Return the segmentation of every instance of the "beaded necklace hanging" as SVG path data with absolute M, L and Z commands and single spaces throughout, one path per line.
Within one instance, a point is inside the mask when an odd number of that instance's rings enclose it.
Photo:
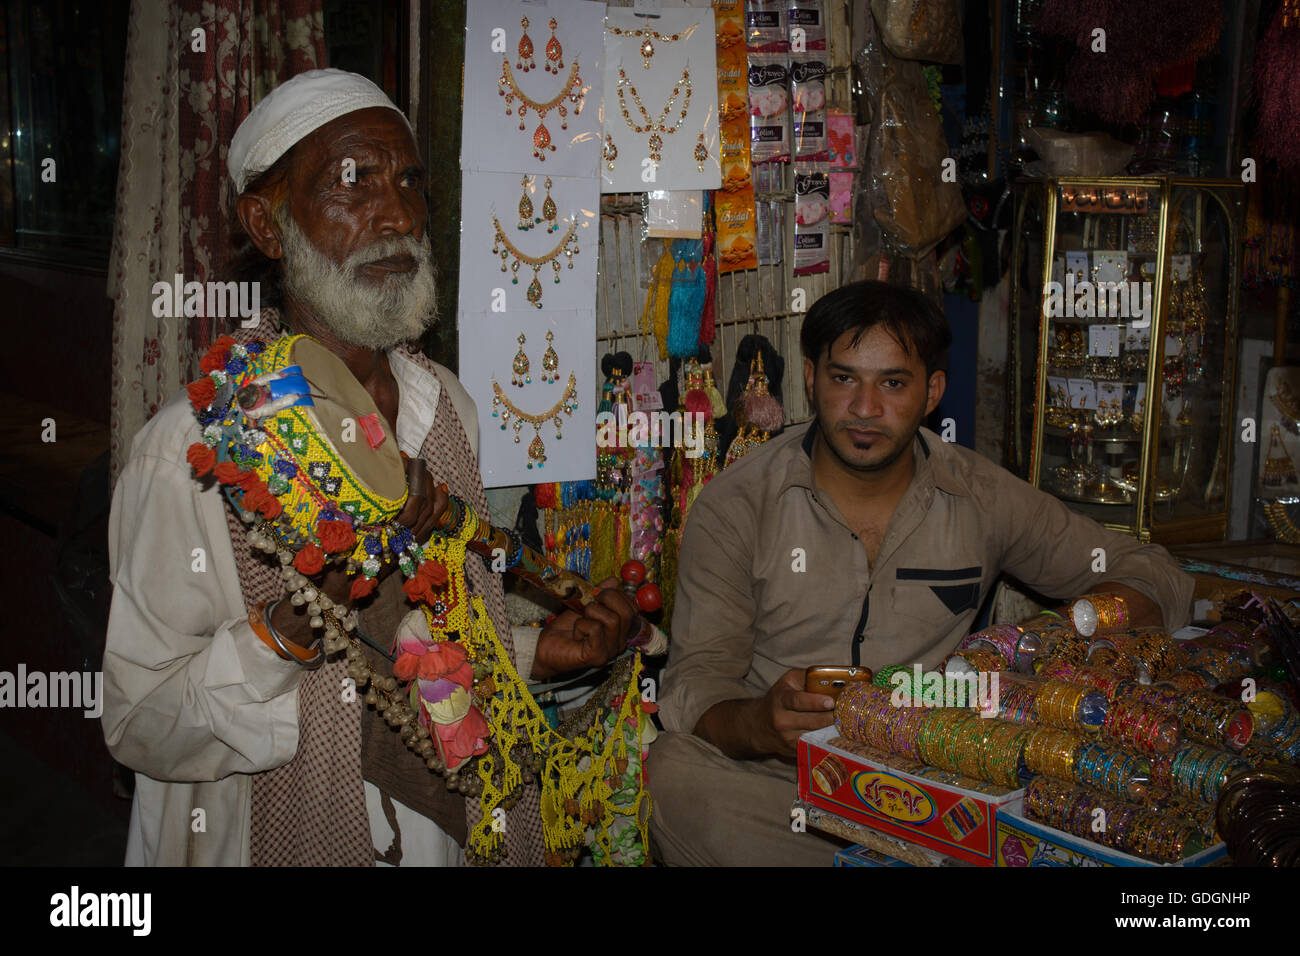
M 501 258 L 501 272 L 507 272 L 507 260 L 514 257 L 510 267 L 512 284 L 517 284 L 519 267 L 522 262 L 533 268 L 533 278 L 527 289 L 527 300 L 538 309 L 542 308 L 542 286 L 537 276 L 543 266 L 550 262 L 554 275 L 554 284 L 560 284 L 560 272 L 559 255 L 563 254 L 568 258 L 567 269 L 573 269 L 573 256 L 580 252 L 576 236 L 576 219 L 572 220 L 559 243 L 548 253 L 535 257 L 525 253 L 512 243 L 506 235 L 497 217 L 492 215 L 495 233 L 492 252 Z
M 631 30 L 610 26 L 606 17 L 605 27 L 612 34 L 617 37 L 641 38 L 643 42 L 639 46 L 638 51 L 642 57 L 644 69 L 649 70 L 655 52 L 654 41 L 658 41 L 662 43 L 671 43 L 690 36 L 699 25 L 698 23 L 676 33 L 666 34 L 644 27 Z
M 531 108 L 538 117 L 539 123 L 532 137 L 534 157 L 544 162 L 546 151 L 556 151 L 551 135 L 544 122 L 546 115 L 554 108 L 561 119 L 561 129 L 567 129 L 568 107 L 563 104 L 566 99 L 573 104 L 574 115 L 580 115 L 584 99 L 578 61 L 576 57 L 569 70 L 568 78 L 558 94 L 548 101 L 538 102 L 527 95 L 518 86 L 508 60 L 503 60 L 502 74 L 498 82 L 499 88 L 498 93 L 506 99 L 506 115 L 512 115 L 512 108 L 517 111 L 520 122 L 519 129 L 524 131 L 526 111 Z M 516 98 L 520 101 L 518 107 L 512 107 Z
M 561 399 L 547 411 L 540 414 L 529 414 L 513 404 L 497 382 L 493 380 L 494 395 L 492 417 L 501 419 L 500 430 L 506 430 L 509 420 L 514 417 L 514 442 L 520 443 L 520 431 L 524 422 L 532 424 L 536 433 L 528 448 L 528 468 L 542 468 L 546 460 L 545 446 L 540 436 L 540 426 L 549 419 L 554 423 L 557 441 L 562 439 L 561 429 L 563 422 L 559 413 L 571 416 L 578 407 L 576 376 L 571 372 Z
M 680 128 L 688 113 L 692 91 L 689 68 L 684 68 L 680 78 L 657 120 L 652 120 L 645 108 L 638 92 L 621 66 L 617 91 L 622 114 L 629 128 L 637 134 L 651 133 L 648 142 L 649 156 L 656 165 L 660 162 L 664 141 L 662 135 L 672 134 Z M 685 91 L 682 109 L 676 123 L 666 127 L 665 121 L 683 87 Z M 625 88 L 630 92 L 634 102 L 644 121 L 644 126 L 634 123 L 626 105 Z

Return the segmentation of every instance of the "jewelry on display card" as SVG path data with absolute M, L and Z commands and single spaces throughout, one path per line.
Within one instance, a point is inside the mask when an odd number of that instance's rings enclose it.
M 594 427 L 596 394 L 595 311 L 556 312 L 548 308 L 543 314 L 532 310 L 507 316 L 462 314 L 458 377 L 478 408 L 479 462 L 485 487 L 590 479 L 595 475 L 596 431 Z
M 717 79 L 714 12 L 710 7 L 660 8 L 655 16 L 638 16 L 635 10 L 609 7 L 602 21 L 604 49 L 603 124 L 600 134 L 602 192 L 641 192 L 651 189 L 717 189 L 721 187 L 717 103 Z
M 531 174 L 474 172 L 463 174 L 459 306 L 463 315 L 487 313 L 492 320 L 504 320 L 504 316 L 543 311 L 592 309 L 596 282 L 599 196 L 596 179 L 555 178 L 546 173 Z
M 1140 326 L 1131 324 L 1125 327 L 1125 350 L 1144 350 L 1150 348 L 1150 337 L 1151 333 L 1150 324 L 1146 323 Z
M 596 176 L 600 149 L 601 92 L 604 69 L 603 4 L 581 0 L 546 0 L 526 3 L 515 0 L 475 0 L 467 5 L 461 164 L 463 171 L 533 171 L 553 176 Z
M 1098 382 L 1097 387 L 1097 399 L 1100 406 L 1118 410 L 1122 407 L 1123 399 L 1123 387 L 1121 383 L 1113 382 Z
M 1065 256 L 1065 262 L 1066 270 L 1074 276 L 1076 284 L 1089 278 L 1088 253 L 1085 251 L 1066 251 Z
M 1114 284 L 1127 280 L 1128 270 L 1128 258 L 1126 252 L 1114 250 L 1098 250 L 1093 253 L 1094 280 L 1099 284 Z
M 1076 379 L 1072 378 L 1067 380 L 1071 408 L 1093 410 L 1097 409 L 1097 394 L 1096 383 L 1089 379 Z
M 1120 349 L 1120 325 L 1091 325 L 1089 329 L 1089 355 L 1095 357 L 1114 357 L 1119 355 Z
M 1189 254 L 1175 254 L 1170 257 L 1171 266 L 1172 280 L 1180 282 L 1187 281 L 1190 277 L 1192 265 L 1192 256 Z

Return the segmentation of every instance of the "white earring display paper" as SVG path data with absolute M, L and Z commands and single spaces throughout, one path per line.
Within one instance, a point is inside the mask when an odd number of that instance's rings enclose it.
M 493 314 L 461 316 L 459 377 L 478 409 L 479 463 L 485 487 L 502 487 L 541 482 L 585 480 L 594 477 L 596 449 L 596 395 L 595 312 L 512 313 L 508 318 Z M 529 361 L 531 382 L 521 387 L 513 385 L 515 357 L 522 349 Z M 557 358 L 554 381 L 542 381 L 546 349 L 552 348 Z
M 499 171 L 528 170 L 555 176 L 595 176 L 600 149 L 600 115 L 603 72 L 603 4 L 581 0 L 550 0 L 528 3 L 517 0 L 474 0 L 467 5 L 461 165 L 463 170 Z
M 632 9 L 609 7 L 604 17 L 604 71 L 600 169 L 603 192 L 644 192 L 651 189 L 718 189 L 721 184 L 717 113 L 717 84 L 714 13 L 710 7 L 660 8 L 654 16 L 639 16 Z
M 461 242 L 459 309 L 463 317 L 486 312 L 492 320 L 529 313 L 593 309 L 599 234 L 599 194 L 596 180 L 553 177 L 548 171 L 534 174 L 466 172 L 462 177 Z M 522 199 L 526 198 L 536 221 L 529 229 L 520 229 Z M 550 198 L 554 219 L 543 216 Z

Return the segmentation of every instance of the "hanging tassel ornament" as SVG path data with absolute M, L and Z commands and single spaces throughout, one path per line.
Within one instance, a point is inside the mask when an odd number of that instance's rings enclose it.
M 727 415 L 727 408 L 723 397 L 716 386 L 713 373 L 713 362 L 702 364 L 703 378 L 703 389 L 709 399 L 712 409 L 712 418 L 717 419 Z
M 676 262 L 671 284 L 667 346 L 669 355 L 686 358 L 698 354 L 700 336 L 700 324 L 704 308 L 707 278 L 700 262 L 702 243 L 698 240 L 675 240 L 672 245 L 672 253 Z
M 705 422 L 713 418 L 713 406 L 704 388 L 704 376 L 701 365 L 697 360 L 692 358 L 687 361 L 684 366 L 686 383 L 686 390 L 684 403 L 687 413 L 702 417 Z
M 644 335 L 655 334 L 659 347 L 659 359 L 663 360 L 668 358 L 667 341 L 669 326 L 669 302 L 673 278 L 674 260 L 668 247 L 666 245 L 664 251 L 654 267 L 640 326 Z
M 750 377 L 740 401 L 737 416 L 741 423 L 750 425 L 770 434 L 781 429 L 784 423 L 784 414 L 781 404 L 769 391 L 761 350 L 756 350 L 754 358 L 751 362 Z
M 716 334 L 715 322 L 716 302 L 717 261 L 713 253 L 714 245 L 714 233 L 708 232 L 703 239 L 702 259 L 706 277 L 704 302 L 699 335 L 700 342 L 707 346 L 712 345 Z

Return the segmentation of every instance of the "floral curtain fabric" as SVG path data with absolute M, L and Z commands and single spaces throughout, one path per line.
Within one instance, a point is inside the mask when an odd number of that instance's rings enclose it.
M 198 374 L 197 361 L 215 337 L 228 329 L 232 320 L 168 315 L 155 307 L 154 283 L 218 280 L 228 234 L 233 188 L 225 172 L 226 152 L 233 132 L 252 107 L 272 88 L 297 73 L 327 66 L 321 0 L 133 0 L 128 33 L 116 218 L 107 292 L 114 301 L 111 414 L 111 462 L 113 482 L 125 463 L 134 435 L 175 391 Z

